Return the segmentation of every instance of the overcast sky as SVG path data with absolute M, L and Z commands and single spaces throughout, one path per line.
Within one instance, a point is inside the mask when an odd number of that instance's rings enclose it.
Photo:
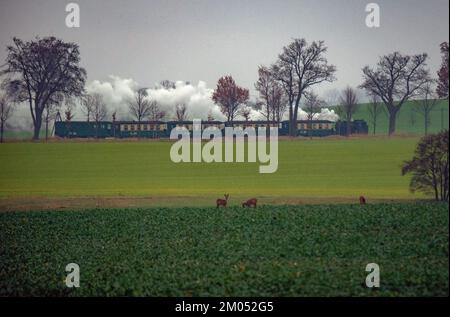
M 368 28 L 365 24 L 365 5 L 372 1 L 350 0 L 147 0 L 83 0 L 73 1 L 51 0 L 0 0 L 0 61 L 4 61 L 6 55 L 5 48 L 14 36 L 25 39 L 41 36 L 53 35 L 79 44 L 82 58 L 82 64 L 88 72 L 88 82 L 95 80 L 108 81 L 112 75 L 122 78 L 131 78 L 142 86 L 151 86 L 164 79 L 189 81 L 193 83 L 204 81 L 208 87 L 214 87 L 219 77 L 231 73 L 237 83 L 252 90 L 256 79 L 258 65 L 273 63 L 284 45 L 294 38 L 304 37 L 307 41 L 324 40 L 329 49 L 327 54 L 329 61 L 337 66 L 337 82 L 322 85 L 318 92 L 350 85 L 357 86 L 361 81 L 361 68 L 367 64 L 375 64 L 379 56 L 397 50 L 409 54 L 427 52 L 430 56 L 429 65 L 434 75 L 440 63 L 439 43 L 449 39 L 449 0 L 405 0 L 373 1 L 379 4 L 381 9 L 381 28 Z M 81 28 L 66 28 L 65 23 L 65 5 L 70 2 L 78 3 L 81 11 Z

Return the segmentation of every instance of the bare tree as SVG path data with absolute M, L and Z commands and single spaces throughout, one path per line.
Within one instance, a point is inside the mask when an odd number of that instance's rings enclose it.
M 132 115 L 137 119 L 138 123 L 138 137 L 141 133 L 141 124 L 140 124 L 142 120 L 150 115 L 150 107 L 151 103 L 148 98 L 148 94 L 146 88 L 141 88 L 134 92 L 133 99 L 128 101 L 129 109 Z
M 255 84 L 255 88 L 258 92 L 261 100 L 254 105 L 255 107 L 268 121 L 279 122 L 282 118 L 287 108 L 287 103 L 282 86 L 276 79 L 270 69 L 264 66 L 260 66 L 258 70 L 259 77 L 258 80 Z
M 101 94 L 95 93 L 93 94 L 92 95 L 92 117 L 96 124 L 95 123 L 96 132 L 96 136 L 98 139 L 98 133 L 100 122 L 104 120 L 107 117 L 108 113 L 106 105 Z
M 278 60 L 272 67 L 272 71 L 276 79 L 278 80 L 285 91 L 289 106 L 290 135 L 294 137 L 297 133 L 297 123 L 298 111 L 301 99 L 307 90 L 315 85 L 326 81 L 330 82 L 335 80 L 334 74 L 337 68 L 333 65 L 329 65 L 325 55 L 327 48 L 323 41 L 312 42 L 309 46 L 305 39 L 296 39 L 291 43 L 283 48 L 283 52 L 279 55 Z
M 34 130 L 33 139 L 39 139 L 43 113 L 46 106 L 55 94 L 62 94 L 67 97 L 72 96 L 79 96 L 83 93 L 86 76 L 86 70 L 79 66 L 80 56 L 78 45 L 74 43 L 66 43 L 54 37 L 46 37 L 41 39 L 37 37 L 34 41 L 24 42 L 17 38 L 13 39 L 13 45 L 7 47 L 6 68 L 0 74 L 6 74 L 10 76 L 8 86 L 8 90 L 13 93 L 17 102 L 28 102 L 34 126 Z
M 359 87 L 366 90 L 367 94 L 377 95 L 385 104 L 389 114 L 389 135 L 395 133 L 397 115 L 402 106 L 405 102 L 419 93 L 421 88 L 430 80 L 429 71 L 426 67 L 427 53 L 412 56 L 404 55 L 398 52 L 394 53 L 381 57 L 375 70 L 366 65 L 363 69 L 364 82 Z
M 369 105 L 368 103 L 367 108 L 369 116 L 370 123 L 372 124 L 373 130 L 373 135 L 377 134 L 376 133 L 376 129 L 379 117 L 381 114 L 385 113 L 385 108 L 384 104 L 380 101 L 379 97 L 375 95 L 371 95 Z
M 154 100 L 150 102 L 150 111 L 149 116 L 150 120 L 154 121 L 158 121 L 164 118 L 166 114 L 159 106 L 157 102 Z
M 88 123 L 89 122 L 91 118 L 92 112 L 93 102 L 94 104 L 93 96 L 89 94 L 85 94 L 80 98 L 81 102 L 81 108 L 82 112 L 86 115 L 86 119 Z
M 351 123 L 353 115 L 356 111 L 358 107 L 358 101 L 355 89 L 348 86 L 342 93 L 339 99 L 339 103 L 338 110 L 340 114 L 346 122 L 346 134 L 348 137 L 351 133 Z
M 414 106 L 413 110 L 421 115 L 424 119 L 424 123 L 425 135 L 427 135 L 429 126 L 431 122 L 430 117 L 432 112 L 439 103 L 439 99 L 435 92 L 434 86 L 433 85 L 434 81 L 429 81 L 421 90 L 421 100 L 414 100 Z
M 10 97 L 7 93 L 1 93 L 0 98 L 0 143 L 3 143 L 4 137 L 4 129 L 7 121 L 11 116 L 13 114 L 14 108 L 14 104 Z
M 176 104 L 175 115 L 176 120 L 180 122 L 182 121 L 186 121 L 188 117 L 187 112 L 187 108 L 186 104 L 182 103 L 177 105 Z
M 305 93 L 305 99 L 304 106 L 302 109 L 306 112 L 308 123 L 308 131 L 311 139 L 312 137 L 312 132 L 313 126 L 312 122 L 318 114 L 320 114 L 322 109 L 325 104 L 325 102 L 321 99 L 320 99 L 318 95 L 312 91 Z
M 139 123 L 146 117 L 150 114 L 150 102 L 148 99 L 148 94 L 146 89 L 145 88 L 141 88 L 134 92 L 134 94 L 133 99 L 128 101 L 129 109 L 132 115 L 136 118 Z

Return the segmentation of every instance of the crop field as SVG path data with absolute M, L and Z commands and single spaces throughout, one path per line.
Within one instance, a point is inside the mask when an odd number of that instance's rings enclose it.
M 447 204 L 433 203 L 409 204 L 333 205 L 260 207 L 256 209 L 226 208 L 168 208 L 113 210 L 100 209 L 76 211 L 0 212 L 0 296 L 11 295 L 89 296 L 94 295 L 170 296 L 442 296 L 448 296 L 448 235 L 449 217 Z M 80 287 L 70 289 L 65 286 L 65 265 L 74 262 L 80 266 Z M 367 263 L 377 263 L 380 268 L 380 289 L 368 289 L 365 285 Z
M 5 210 L 8 202 L 15 201 L 19 203 L 35 199 L 45 200 L 83 198 L 78 201 L 113 197 L 118 198 L 135 197 L 142 198 L 146 202 L 135 207 L 158 206 L 210 206 L 225 193 L 230 193 L 230 205 L 240 205 L 242 199 L 256 197 L 266 204 L 307 203 L 313 198 L 317 202 L 353 202 L 362 194 L 370 200 L 410 200 L 424 197 L 420 194 L 413 194 L 408 190 L 409 177 L 400 175 L 402 162 L 411 158 L 418 138 L 398 138 L 364 138 L 279 141 L 279 168 L 274 174 L 261 174 L 257 171 L 260 163 L 173 163 L 169 156 L 171 141 L 139 141 L 121 142 L 115 141 L 32 143 L 8 143 L 0 145 L 0 204 Z

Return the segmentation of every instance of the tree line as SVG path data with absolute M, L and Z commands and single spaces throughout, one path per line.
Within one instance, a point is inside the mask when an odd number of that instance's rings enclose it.
M 107 106 L 101 94 L 88 94 L 85 87 L 87 74 L 86 70 L 80 66 L 80 52 L 77 44 L 65 42 L 54 37 L 37 38 L 30 41 L 23 41 L 14 37 L 12 45 L 7 46 L 7 59 L 0 71 L 0 76 L 4 77 L 1 84 L 3 91 L 0 96 L 1 141 L 6 122 L 11 116 L 15 104 L 24 103 L 29 107 L 33 124 L 33 139 L 38 141 L 44 123 L 47 137 L 50 120 L 61 115 L 61 105 L 65 105 L 64 117 L 69 121 L 73 118 L 74 105 L 78 99 L 87 121 L 103 121 L 108 115 Z M 227 121 L 234 121 L 239 115 L 248 121 L 252 110 L 258 111 L 267 121 L 280 122 L 287 111 L 289 120 L 289 135 L 297 136 L 297 121 L 300 108 L 306 112 L 308 120 L 312 121 L 327 103 L 314 91 L 314 87 L 322 83 L 335 81 L 336 66 L 329 64 L 326 55 L 328 49 L 323 40 L 309 43 L 304 39 L 295 39 L 283 48 L 274 63 L 268 66 L 260 65 L 258 69 L 258 78 L 254 86 L 258 94 L 256 101 L 250 101 L 249 90 L 238 85 L 230 74 L 219 79 L 212 95 L 213 102 L 218 105 Z M 448 98 L 448 68 L 449 64 L 448 43 L 441 43 L 442 62 L 436 80 L 432 78 L 426 63 L 428 58 L 428 54 L 407 55 L 395 52 L 380 57 L 376 65 L 362 67 L 363 81 L 357 88 L 364 90 L 370 98 L 369 113 L 375 133 L 378 118 L 385 111 L 389 118 L 389 135 L 395 133 L 398 112 L 407 101 L 416 99 L 415 110 L 423 115 L 426 134 L 430 118 L 430 113 L 437 103 L 437 98 Z M 128 100 L 130 114 L 139 122 L 146 119 L 159 120 L 168 115 L 161 108 L 156 101 L 151 99 L 146 88 L 142 87 L 135 90 L 133 97 Z M 358 105 L 358 101 L 356 88 L 347 86 L 340 94 L 335 108 L 341 119 L 347 121 L 347 134 L 351 134 L 350 123 Z M 182 122 L 188 118 L 188 110 L 186 104 L 177 104 L 174 108 L 174 118 Z M 175 89 L 175 83 L 165 79 L 159 84 L 166 89 Z M 208 120 L 215 120 L 211 112 L 208 115 Z M 111 113 L 113 120 L 117 114 Z

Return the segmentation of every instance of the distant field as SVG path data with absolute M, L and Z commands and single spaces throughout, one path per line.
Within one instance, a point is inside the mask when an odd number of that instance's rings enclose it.
M 259 163 L 173 163 L 168 155 L 172 142 L 162 141 L 119 142 L 115 141 L 85 142 L 26 143 L 7 143 L 0 146 L 0 207 L 3 199 L 26 200 L 35 197 L 49 198 L 86 197 L 124 197 L 133 196 L 155 198 L 151 205 L 166 205 L 161 201 L 168 201 L 169 205 L 198 206 L 208 206 L 225 193 L 230 193 L 230 205 L 240 204 L 243 198 L 257 197 L 268 203 L 299 203 L 310 198 L 318 200 L 322 198 L 327 202 L 352 201 L 362 195 L 370 199 L 407 199 L 424 198 L 419 194 L 413 194 L 408 191 L 409 178 L 400 175 L 402 161 L 411 157 L 418 138 L 381 138 L 334 139 L 279 141 L 279 170 L 273 174 L 258 174 Z
M 414 110 L 414 102 L 408 102 L 403 105 L 398 115 L 396 133 L 408 133 L 422 135 L 424 134 L 424 119 L 422 115 Z M 432 110 L 431 114 L 429 128 L 429 133 L 438 132 L 449 127 L 449 105 L 448 100 L 443 100 Z M 358 110 L 354 116 L 355 119 L 363 119 L 369 124 L 369 133 L 372 134 L 373 129 L 367 107 L 367 104 L 361 104 Z M 376 134 L 388 134 L 388 116 L 386 112 L 381 114 L 377 125 Z
M 433 203 L 420 204 L 337 205 L 260 207 L 256 209 L 176 208 L 66 211 L 54 212 L 0 213 L 0 296 L 226 296 L 449 296 L 448 204 Z M 65 287 L 65 265 L 74 262 L 80 266 L 80 289 Z M 365 285 L 367 263 L 377 263 L 380 268 L 380 289 L 368 289 Z

